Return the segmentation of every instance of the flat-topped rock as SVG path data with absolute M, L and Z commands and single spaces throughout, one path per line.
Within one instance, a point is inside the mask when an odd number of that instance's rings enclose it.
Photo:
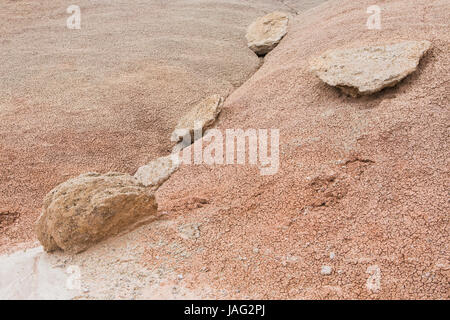
M 246 37 L 248 43 L 248 47 L 258 55 L 264 55 L 271 51 L 277 45 L 287 32 L 288 23 L 289 19 L 287 14 L 280 12 L 273 12 L 265 16 L 257 19 L 248 27 Z
M 153 191 L 139 183 L 137 179 L 127 174 L 115 173 L 100 174 L 96 173 L 88 173 L 66 181 L 55 188 L 44 198 L 43 212 L 38 221 L 36 229 L 38 238 L 46 251 L 53 251 L 59 249 L 72 253 L 77 253 L 85 250 L 94 244 L 106 238 L 131 229 L 156 216 L 157 206 Z
M 179 164 L 176 160 L 175 162 L 172 155 L 170 155 L 165 157 L 161 157 L 153 161 L 146 165 L 140 167 L 134 176 L 139 182 L 145 186 L 159 187 L 162 183 L 168 179 L 174 171 L 178 168 Z
M 422 56 L 430 49 L 431 45 L 430 41 L 404 41 L 402 42 L 379 46 L 370 46 L 355 48 L 329 50 L 317 58 L 313 59 L 310 64 L 311 68 L 321 80 L 328 84 L 339 88 L 345 93 L 354 97 L 361 95 L 368 95 L 379 91 L 384 88 L 394 86 L 407 76 L 416 70 Z
M 199 129 L 201 128 L 204 133 L 204 130 L 212 125 L 217 117 L 221 111 L 224 99 L 219 95 L 212 95 L 202 101 L 194 107 L 184 116 L 180 119 L 175 129 L 172 133 L 171 140 L 175 142 L 182 140 L 185 136 L 189 135 L 193 138 L 195 129 Z

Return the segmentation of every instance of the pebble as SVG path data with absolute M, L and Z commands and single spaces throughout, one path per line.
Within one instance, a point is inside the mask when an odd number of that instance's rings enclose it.
M 330 266 L 322 266 L 321 270 L 321 274 L 324 275 L 330 275 L 332 271 L 332 267 Z

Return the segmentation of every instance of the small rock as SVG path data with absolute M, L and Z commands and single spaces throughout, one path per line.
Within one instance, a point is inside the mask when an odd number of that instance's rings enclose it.
M 334 259 L 335 257 L 335 253 L 333 252 L 331 252 L 329 256 L 331 258 L 329 259 Z
M 330 266 L 322 266 L 321 270 L 321 274 L 324 275 L 330 275 L 332 271 L 332 267 Z
M 61 249 L 70 253 L 77 253 L 85 250 L 94 244 L 106 238 L 126 230 L 130 230 L 143 223 L 156 217 L 157 205 L 153 192 L 141 184 L 133 177 L 127 174 L 119 173 L 100 174 L 96 173 L 88 173 L 62 183 L 52 190 L 44 199 L 43 212 L 36 225 L 37 236 L 46 251 Z
M 207 267 L 203 267 L 199 270 L 202 272 L 208 272 L 211 270 Z
M 416 70 L 420 60 L 425 53 L 430 49 L 431 45 L 430 41 L 404 41 L 393 44 L 378 46 L 368 46 L 356 48 L 329 50 L 319 57 L 312 60 L 310 64 L 311 70 L 315 72 L 320 79 L 331 86 L 335 86 L 342 90 L 344 93 L 354 97 L 361 95 L 368 95 L 379 91 L 384 88 L 394 86 L 407 76 Z
M 176 171 L 179 166 L 179 162 L 175 160 L 175 158 L 170 155 L 165 157 L 161 157 L 138 169 L 134 176 L 137 180 L 145 186 L 158 187 L 170 177 L 172 173 Z
M 288 23 L 289 19 L 287 14 L 280 12 L 274 12 L 262 17 L 261 17 L 256 20 L 248 27 L 246 37 L 248 43 L 248 47 L 258 55 L 261 56 L 266 54 L 276 47 L 280 41 L 285 35 L 287 32 Z
M 213 124 L 215 120 L 221 111 L 224 99 L 219 95 L 212 95 L 199 103 L 182 118 L 180 120 L 172 133 L 171 141 L 178 142 L 181 140 L 189 140 L 189 135 L 192 142 L 194 138 L 194 130 L 198 130 L 202 129 L 202 132 Z M 182 143 L 175 147 L 174 152 L 179 151 L 179 149 L 187 146 L 187 143 Z

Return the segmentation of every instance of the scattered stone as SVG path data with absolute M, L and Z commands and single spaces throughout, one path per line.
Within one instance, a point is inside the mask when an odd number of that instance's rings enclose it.
M 330 275 L 332 271 L 332 267 L 330 266 L 322 266 L 321 270 L 321 274 L 324 275 Z
M 198 104 L 185 115 L 178 123 L 175 129 L 172 133 L 171 140 L 175 142 L 179 142 L 181 140 L 185 141 L 190 135 L 190 140 L 188 144 L 194 139 L 194 130 L 198 130 L 202 129 L 202 132 L 213 124 L 215 120 L 221 111 L 224 99 L 219 95 L 212 95 L 202 101 Z M 185 147 L 185 145 L 181 147 Z
M 1 210 L 0 208 L 0 230 L 9 226 L 15 222 L 19 216 L 19 213 L 14 211 L 6 210 Z
M 38 238 L 47 252 L 61 249 L 70 253 L 77 253 L 85 250 L 94 244 L 108 237 L 124 231 L 133 229 L 139 225 L 155 218 L 157 210 L 157 205 L 153 192 L 141 184 L 133 177 L 127 174 L 119 173 L 100 174 L 96 173 L 88 173 L 62 183 L 52 190 L 44 199 L 43 212 L 37 223 L 36 229 Z
M 161 157 L 138 169 L 134 176 L 139 182 L 145 186 L 149 186 L 158 187 L 170 177 L 172 173 L 176 171 L 180 164 L 170 155 L 165 157 Z
M 342 90 L 344 93 L 354 97 L 372 94 L 385 88 L 394 86 L 407 76 L 416 70 L 420 60 L 425 53 L 430 49 L 431 45 L 430 41 L 405 41 L 389 45 L 375 46 L 368 46 L 356 48 L 329 50 L 319 57 L 312 60 L 310 64 L 311 68 L 321 80 L 330 85 L 335 86 Z
M 280 12 L 274 12 L 257 19 L 248 27 L 246 37 L 248 43 L 248 47 L 258 55 L 261 56 L 266 54 L 276 47 L 280 41 L 285 35 L 287 32 L 288 23 L 289 19 L 287 14 Z
M 199 270 L 202 272 L 208 272 L 211 270 L 207 267 L 203 267 Z

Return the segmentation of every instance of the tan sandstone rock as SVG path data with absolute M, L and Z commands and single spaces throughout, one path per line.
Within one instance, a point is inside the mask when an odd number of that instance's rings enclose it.
M 422 56 L 428 51 L 431 46 L 430 41 L 405 41 L 398 43 L 380 46 L 369 46 L 357 48 L 329 50 L 317 58 L 312 60 L 310 64 L 311 68 L 321 80 L 330 85 L 338 87 L 345 93 L 354 97 L 361 95 L 368 95 L 379 91 L 384 88 L 394 86 L 407 76 L 416 70 Z
M 139 182 L 145 186 L 150 186 L 159 187 L 163 182 L 167 180 L 174 171 L 179 167 L 179 162 L 175 161 L 172 155 L 170 155 L 165 157 L 161 157 L 153 161 L 146 165 L 139 168 L 134 176 Z
M 157 210 L 157 205 L 153 192 L 141 184 L 133 177 L 127 174 L 115 173 L 100 174 L 96 173 L 88 173 L 62 183 L 50 192 L 44 199 L 43 212 L 38 221 L 36 230 L 38 238 L 46 251 L 53 251 L 59 249 L 73 253 L 77 253 L 85 250 L 92 245 L 108 237 L 133 228 L 155 217 Z
M 190 135 L 192 139 L 194 134 L 194 129 L 201 129 L 203 130 L 211 126 L 221 111 L 224 99 L 219 95 L 212 95 L 202 101 L 198 104 L 192 109 L 182 118 L 181 118 L 172 134 L 171 141 L 178 142 L 186 136 Z
M 264 55 L 271 51 L 277 45 L 287 32 L 287 28 L 289 19 L 286 13 L 279 12 L 273 12 L 256 20 L 248 27 L 246 36 L 249 48 L 254 51 L 258 55 Z

